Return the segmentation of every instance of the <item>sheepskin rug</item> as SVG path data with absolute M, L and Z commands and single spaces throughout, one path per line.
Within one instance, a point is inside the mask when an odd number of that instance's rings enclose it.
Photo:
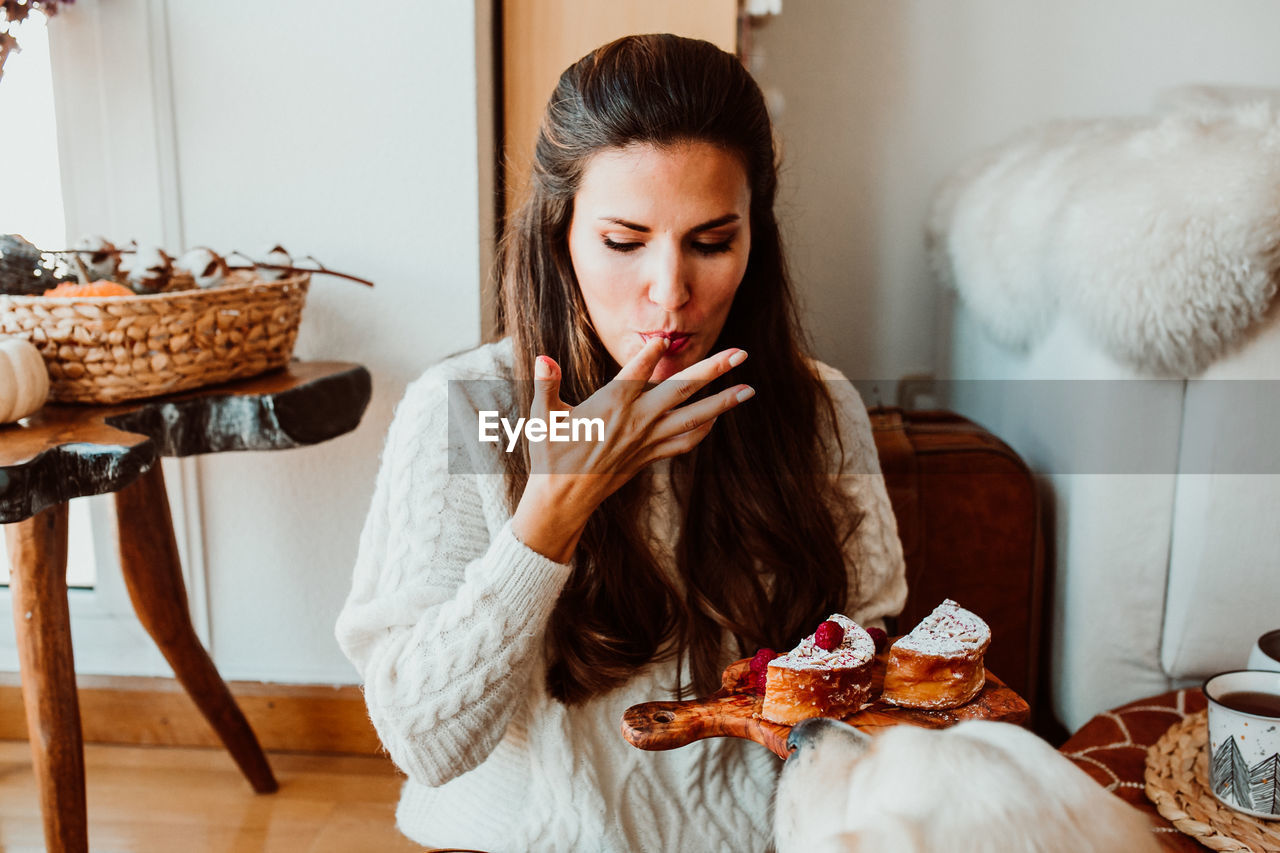
M 1081 324 L 1104 349 L 1141 371 L 1158 375 L 1194 376 L 1232 345 L 1244 330 L 1261 319 L 1275 293 L 1280 257 L 1280 99 L 1269 97 L 1215 97 L 1212 92 L 1191 89 L 1166 102 L 1164 113 L 1146 118 L 1059 122 L 1034 128 L 969 162 L 943 184 L 935 198 L 927 230 L 930 264 L 941 281 L 953 287 L 989 333 L 1006 347 L 1027 350 L 1064 314 Z

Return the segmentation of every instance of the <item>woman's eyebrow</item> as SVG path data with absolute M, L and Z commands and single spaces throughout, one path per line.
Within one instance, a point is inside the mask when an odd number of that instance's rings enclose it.
M 713 229 L 720 226 L 738 221 L 742 218 L 737 214 L 728 214 L 698 225 L 691 229 L 691 233 L 698 233 Z M 610 222 L 640 233 L 648 233 L 652 230 L 647 226 L 635 223 L 616 217 L 599 217 L 600 221 Z
M 739 221 L 741 217 L 737 214 L 727 214 L 694 227 L 691 233 L 698 233 L 713 229 L 720 226 L 734 222 Z
M 649 227 L 631 222 L 617 217 L 599 217 L 600 221 L 610 222 L 631 230 L 644 233 L 649 233 L 651 229 Z

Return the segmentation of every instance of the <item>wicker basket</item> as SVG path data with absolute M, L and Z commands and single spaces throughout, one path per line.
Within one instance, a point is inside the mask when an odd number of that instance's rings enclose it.
M 177 277 L 166 292 L 140 296 L 51 298 L 39 296 L 0 296 L 0 333 L 29 339 L 39 348 L 50 371 L 50 399 L 61 402 L 109 403 L 161 395 L 250 376 L 287 364 L 292 354 L 310 279 L 309 273 L 296 274 L 273 282 L 262 282 L 250 272 L 234 272 L 225 285 L 207 290 L 191 289 L 191 282 Z

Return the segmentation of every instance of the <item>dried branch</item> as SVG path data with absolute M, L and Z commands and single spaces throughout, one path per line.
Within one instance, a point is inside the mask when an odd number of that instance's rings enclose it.
M 75 0 L 0 0 L 0 5 L 4 12 L 4 17 L 0 24 L 0 79 L 2 79 L 5 62 L 11 52 L 21 52 L 17 39 L 12 33 L 16 26 L 26 21 L 32 11 L 40 11 L 47 19 L 56 16 L 60 6 L 70 5 Z

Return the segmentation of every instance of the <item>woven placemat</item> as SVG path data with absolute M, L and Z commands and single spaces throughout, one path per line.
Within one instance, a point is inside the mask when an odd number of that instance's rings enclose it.
M 1231 809 L 1216 799 L 1208 788 L 1207 731 L 1207 711 L 1201 711 L 1172 726 L 1147 752 L 1144 791 L 1160 813 L 1180 831 L 1212 850 L 1221 851 L 1248 851 L 1252 853 L 1277 853 L 1280 849 L 1280 825 L 1258 819 Z

